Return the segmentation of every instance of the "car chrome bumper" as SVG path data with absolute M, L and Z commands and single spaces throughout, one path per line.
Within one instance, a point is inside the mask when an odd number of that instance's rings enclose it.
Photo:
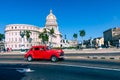
M 60 56 L 59 58 L 64 58 L 64 56 Z

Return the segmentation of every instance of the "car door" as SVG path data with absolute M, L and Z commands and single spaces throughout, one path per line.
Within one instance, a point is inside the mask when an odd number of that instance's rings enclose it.
M 46 47 L 44 47 L 44 51 L 42 52 L 44 60 L 45 59 L 50 59 L 51 55 L 50 50 Z
M 34 52 L 34 57 L 35 59 L 39 59 L 40 54 L 39 56 L 40 52 L 39 47 L 34 47 L 33 54 Z
M 47 54 L 45 54 L 45 50 L 44 47 L 40 47 L 40 51 L 39 56 L 40 59 L 45 59 L 45 57 L 43 57 Z

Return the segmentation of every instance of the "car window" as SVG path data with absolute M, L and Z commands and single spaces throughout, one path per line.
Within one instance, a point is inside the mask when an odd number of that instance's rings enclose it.
M 50 47 L 46 47 L 46 50 L 50 50 L 51 48 Z
M 32 51 L 34 51 L 34 48 L 31 48 Z
M 34 48 L 35 52 L 37 50 L 38 52 L 39 48 Z
M 45 48 L 40 48 L 40 51 L 43 51 L 44 49 Z

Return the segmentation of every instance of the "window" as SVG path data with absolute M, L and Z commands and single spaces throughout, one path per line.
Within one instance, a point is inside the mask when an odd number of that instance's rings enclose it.
M 12 38 L 11 41 L 12 42 L 15 40 Z
M 39 48 L 34 48 L 34 50 L 39 50 Z
M 10 46 L 13 47 L 13 45 Z
M 14 46 L 17 48 L 17 45 Z
M 15 38 L 16 43 L 17 42 L 17 38 Z
M 19 42 L 23 41 L 21 40 L 23 39 L 19 38 Z
M 15 35 L 17 35 L 17 32 L 15 32 Z
M 43 51 L 44 49 L 45 48 L 40 48 L 40 51 Z

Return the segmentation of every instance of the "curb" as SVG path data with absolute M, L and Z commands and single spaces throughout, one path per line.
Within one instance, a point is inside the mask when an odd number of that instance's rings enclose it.
M 85 59 L 89 60 L 87 59 L 92 60 L 110 60 L 114 61 L 115 60 L 120 61 L 120 56 L 83 56 L 85 57 L 77 56 L 69 56 L 71 57 L 65 56 L 65 59 L 72 59 L 76 60 Z
M 88 59 L 93 59 L 106 60 L 120 60 L 120 56 L 88 56 Z

